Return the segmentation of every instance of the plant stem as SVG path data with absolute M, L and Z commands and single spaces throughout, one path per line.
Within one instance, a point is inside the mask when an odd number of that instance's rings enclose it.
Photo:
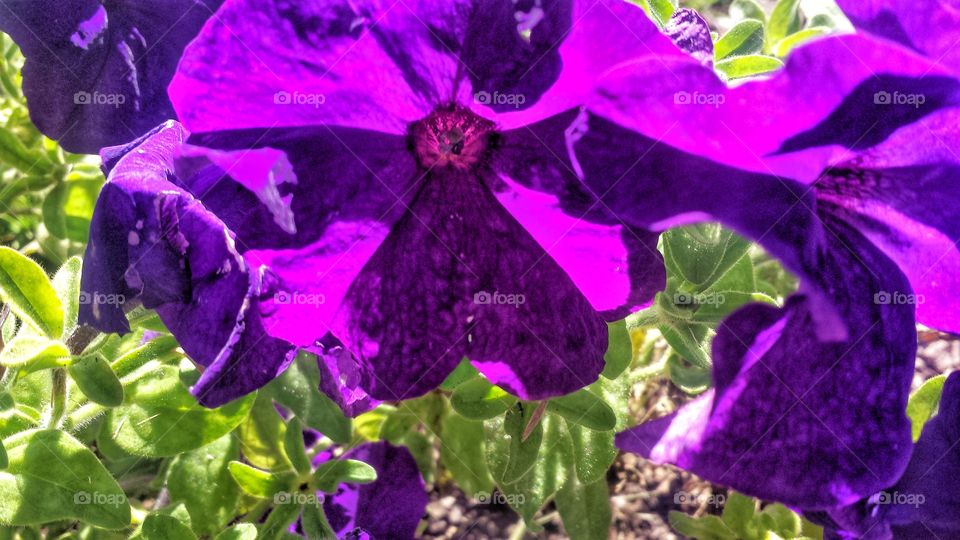
M 51 408 L 50 417 L 46 427 L 54 429 L 59 428 L 60 424 L 63 420 L 66 409 L 67 393 L 67 373 L 65 368 L 57 368 L 52 371 Z

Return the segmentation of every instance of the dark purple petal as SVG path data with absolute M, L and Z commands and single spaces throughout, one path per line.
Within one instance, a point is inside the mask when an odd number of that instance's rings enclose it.
M 916 304 L 918 320 L 926 325 L 953 332 L 960 331 L 960 252 L 956 247 L 960 242 L 960 224 L 955 213 L 960 206 L 960 160 L 954 150 L 960 142 L 956 127 L 960 121 L 960 111 L 953 109 L 939 112 L 894 133 L 887 141 L 856 156 L 831 166 L 816 184 L 816 191 L 822 205 L 852 223 L 897 262 L 909 277 L 916 296 L 904 299 Z
M 704 219 L 718 220 L 761 243 L 801 277 L 801 291 L 782 308 L 749 304 L 724 321 L 713 344 L 715 389 L 669 417 L 645 424 L 618 436 L 619 447 L 683 467 L 708 479 L 761 498 L 777 500 L 806 508 L 826 508 L 853 501 L 890 484 L 903 469 L 909 454 L 909 424 L 903 412 L 911 378 L 916 338 L 911 305 L 873 303 L 878 290 L 910 293 L 909 285 L 895 264 L 844 222 L 817 214 L 814 194 L 797 182 L 733 169 L 683 152 L 590 115 L 580 128 L 572 145 L 585 181 L 626 224 L 653 229 Z
M 360 368 L 359 364 L 350 352 L 342 346 L 340 342 L 331 336 L 325 336 L 320 346 L 310 348 L 318 357 L 318 365 L 320 372 L 320 390 L 332 399 L 348 417 L 354 417 L 375 408 L 380 402 L 367 394 L 363 387 L 367 385 L 367 374 Z
M 335 333 L 353 352 L 372 375 L 370 394 L 376 398 L 393 400 L 418 396 L 438 386 L 466 355 L 489 379 L 525 399 L 538 399 L 567 393 L 593 382 L 601 371 L 607 342 L 606 325 L 564 272 L 496 200 L 480 178 L 470 172 L 448 168 L 429 175 L 411 207 L 372 257 L 349 289 Z
M 0 5 L 0 29 L 10 34 L 21 48 L 26 58 L 24 69 L 24 89 L 33 121 L 44 134 L 59 141 L 68 151 L 94 153 L 104 146 L 117 145 L 133 139 L 166 120 L 175 118 L 166 90 L 184 48 L 223 0 L 130 1 L 102 2 L 94 0 L 10 0 Z
M 363 444 L 344 454 L 341 458 L 363 461 L 376 469 L 378 477 L 373 483 L 356 485 L 342 483 L 336 494 L 327 496 L 324 502 L 324 510 L 331 526 L 340 538 L 352 534 L 366 534 L 374 540 L 400 540 L 413 538 L 428 501 L 423 480 L 413 457 L 406 448 L 394 446 L 386 442 Z
M 957 43 L 960 38 L 957 31 L 960 26 L 960 5 L 954 0 L 838 0 L 838 4 L 854 26 L 860 31 L 864 31 L 893 41 L 933 59 L 938 63 L 960 73 L 960 51 L 957 47 Z
M 567 131 L 579 113 L 574 110 L 534 124 L 501 133 L 493 167 L 504 181 L 494 183 L 498 200 L 567 274 L 595 308 L 613 321 L 649 305 L 656 293 L 665 287 L 666 275 L 662 257 L 657 248 L 658 234 L 622 224 L 609 210 L 577 177 L 567 149 Z
M 682 50 L 705 66 L 712 65 L 714 48 L 709 26 L 705 20 L 694 9 L 682 8 L 675 12 L 665 26 L 664 33 Z
M 713 342 L 714 389 L 675 413 L 617 435 L 618 447 L 639 453 L 658 463 L 670 462 L 712 481 L 751 495 L 813 510 L 848 504 L 893 483 L 903 470 L 910 455 L 910 424 L 903 412 L 913 371 L 911 362 L 916 338 L 910 306 L 871 303 L 877 287 L 908 286 L 895 265 L 857 233 L 838 223 L 831 223 L 830 253 L 823 259 L 822 280 L 843 284 L 845 295 L 834 298 L 846 322 L 849 338 L 838 342 L 818 341 L 814 328 L 815 306 L 803 295 L 793 296 L 782 309 L 756 304 L 740 309 L 722 323 Z

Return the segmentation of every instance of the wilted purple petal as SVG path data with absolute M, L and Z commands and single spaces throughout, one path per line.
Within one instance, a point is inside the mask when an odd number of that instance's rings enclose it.
M 292 344 L 267 336 L 258 308 L 259 297 L 265 293 L 260 268 L 250 268 L 235 248 L 232 232 L 194 197 L 167 180 L 173 175 L 173 160 L 186 135 L 180 126 L 171 122 L 150 136 L 137 148 L 115 162 L 95 210 L 80 288 L 89 300 L 81 304 L 80 320 L 106 331 L 121 332 L 130 331 L 121 306 L 126 302 L 140 302 L 148 308 L 154 308 L 191 358 L 206 369 L 193 391 L 204 405 L 215 406 L 245 394 L 267 383 L 288 365 L 294 351 Z
M 428 500 L 423 480 L 413 457 L 406 448 L 394 446 L 386 442 L 363 444 L 344 454 L 341 458 L 363 461 L 377 470 L 377 481 L 367 484 L 341 484 L 336 494 L 327 496 L 324 502 L 324 510 L 331 526 L 338 535 L 365 534 L 375 540 L 400 540 L 414 537 L 417 526 L 425 511 Z
M 682 50 L 705 66 L 712 65 L 714 48 L 709 26 L 696 10 L 685 8 L 681 8 L 676 11 L 664 27 L 664 33 Z
M 95 153 L 102 147 L 130 141 L 162 122 L 176 117 L 165 89 L 172 77 L 183 49 L 222 2 L 218 0 L 131 1 L 103 2 L 94 0 L 11 0 L 0 5 L 0 29 L 12 36 L 26 57 L 23 88 L 33 121 L 44 134 L 59 141 L 66 149 L 75 152 Z

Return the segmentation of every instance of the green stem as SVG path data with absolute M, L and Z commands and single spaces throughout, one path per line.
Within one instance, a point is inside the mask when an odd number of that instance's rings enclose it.
M 52 371 L 51 408 L 50 417 L 46 427 L 55 429 L 59 427 L 63 419 L 66 410 L 67 394 L 67 373 L 65 368 L 57 368 Z

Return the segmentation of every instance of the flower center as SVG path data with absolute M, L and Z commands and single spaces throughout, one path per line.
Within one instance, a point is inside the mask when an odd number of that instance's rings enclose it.
M 416 154 L 422 165 L 428 168 L 448 166 L 463 170 L 473 167 L 481 161 L 487 152 L 490 137 L 494 131 L 495 124 L 458 105 L 448 105 L 436 109 L 429 115 L 411 125 L 410 132 Z

